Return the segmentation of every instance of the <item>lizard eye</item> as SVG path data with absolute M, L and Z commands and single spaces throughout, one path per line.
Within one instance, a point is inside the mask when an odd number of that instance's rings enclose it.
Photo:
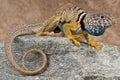
M 101 16 L 102 20 L 104 17 L 105 16 Z

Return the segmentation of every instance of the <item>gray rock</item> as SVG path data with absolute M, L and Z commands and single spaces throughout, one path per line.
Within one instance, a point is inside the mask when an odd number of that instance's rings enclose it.
M 105 44 L 103 48 L 99 51 L 98 52 L 93 48 L 88 45 L 87 44 L 85 41 L 81 41 L 81 46 L 76 46 L 71 43 L 71 41 L 66 38 L 62 37 L 47 37 L 49 36 L 36 37 L 32 35 L 28 35 L 24 36 L 21 36 L 15 39 L 15 40 L 12 45 L 12 51 L 15 59 L 20 66 L 21 66 L 21 58 L 24 52 L 25 51 L 32 48 L 39 48 L 44 51 L 47 55 L 49 60 L 49 63 L 46 70 L 41 74 L 36 75 L 32 76 L 24 76 L 22 75 L 12 67 L 8 60 L 7 60 L 4 49 L 4 44 L 2 43 L 0 43 L 0 80 L 120 80 L 120 53 L 117 47 L 116 46 L 108 45 Z M 33 54 L 31 55 L 30 55 L 26 62 L 26 65 L 30 67 L 28 68 L 34 69 L 38 67 L 34 64 L 38 62 L 42 62 L 42 61 L 39 54 Z

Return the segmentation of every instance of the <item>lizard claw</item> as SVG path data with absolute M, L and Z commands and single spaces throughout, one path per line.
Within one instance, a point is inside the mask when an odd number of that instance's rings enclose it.
M 97 51 L 101 50 L 103 47 L 102 43 L 100 46 L 94 47 Z
M 80 46 L 80 42 L 74 39 L 70 39 L 73 43 L 74 44 L 78 46 Z
M 99 44 L 101 43 L 91 41 L 91 42 L 88 43 L 89 45 L 93 47 L 98 51 L 103 47 L 103 44 Z
M 37 37 L 41 35 L 40 31 L 39 33 L 38 31 L 35 35 L 36 37 L 37 35 Z
M 74 44 L 80 46 L 80 42 L 79 42 L 75 40 L 76 41 L 73 41 Z
M 53 32 L 40 32 L 35 34 L 37 36 L 43 35 L 46 36 L 53 35 L 55 33 Z
M 68 36 L 68 37 L 73 43 L 74 44 L 78 46 L 80 46 L 80 42 L 76 40 L 73 36 Z

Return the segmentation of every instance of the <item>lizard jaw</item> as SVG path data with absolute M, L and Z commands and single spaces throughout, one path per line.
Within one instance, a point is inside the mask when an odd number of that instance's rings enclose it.
M 85 31 L 94 36 L 99 36 L 103 34 L 104 34 L 105 30 L 105 28 L 100 26 L 100 27 L 91 26 L 91 27 L 86 28 Z

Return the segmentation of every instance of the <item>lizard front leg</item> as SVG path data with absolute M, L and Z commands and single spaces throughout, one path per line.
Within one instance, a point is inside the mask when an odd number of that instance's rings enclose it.
M 73 35 L 75 39 L 84 39 L 85 38 L 84 34 L 81 34 L 77 35 Z
M 93 47 L 97 50 L 99 50 L 102 46 L 103 48 L 103 45 L 97 42 L 92 41 L 91 36 L 90 34 L 85 34 L 85 37 L 88 42 L 89 45 Z
M 67 23 L 63 25 L 63 31 L 66 37 L 70 39 L 75 45 L 80 45 L 80 42 L 75 39 L 74 35 L 72 35 L 71 30 L 72 28 L 73 30 L 73 27 L 75 28 L 74 29 L 77 27 L 74 27 L 75 25 L 72 23 Z

